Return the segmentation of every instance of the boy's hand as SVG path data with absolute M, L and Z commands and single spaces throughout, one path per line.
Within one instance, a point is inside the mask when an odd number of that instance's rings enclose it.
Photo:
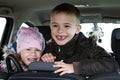
M 73 64 L 67 64 L 63 62 L 59 61 L 60 62 L 54 62 L 56 63 L 52 66 L 55 67 L 60 68 L 57 70 L 53 72 L 55 73 L 59 73 L 60 77 L 61 76 L 68 73 L 74 73 Z
M 52 53 L 47 53 L 45 54 L 41 57 L 41 58 L 43 62 L 54 62 L 56 58 L 56 57 L 51 54 Z

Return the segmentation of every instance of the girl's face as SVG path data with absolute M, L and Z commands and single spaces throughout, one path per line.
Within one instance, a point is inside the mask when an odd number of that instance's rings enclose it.
M 22 61 L 27 65 L 31 63 L 32 62 L 39 61 L 41 56 L 41 51 L 36 48 L 28 48 L 30 49 L 25 49 L 20 52 L 20 56 Z
M 80 31 L 81 26 L 78 24 L 77 25 L 76 17 L 73 15 L 62 13 L 56 13 L 58 14 L 53 14 L 51 17 L 51 24 L 50 25 L 52 38 L 55 40 L 58 45 L 64 45 L 71 40 L 74 36 L 74 35 L 79 33 Z

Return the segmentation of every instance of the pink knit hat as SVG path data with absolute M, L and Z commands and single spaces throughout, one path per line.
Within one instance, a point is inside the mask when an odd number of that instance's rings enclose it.
M 34 27 L 31 27 L 27 28 L 23 27 L 18 31 L 17 36 L 18 36 L 17 43 L 17 53 L 20 53 L 22 50 L 27 49 L 32 47 L 35 48 L 40 49 L 38 50 L 43 51 L 45 47 L 45 41 L 42 34 L 39 32 L 38 28 Z

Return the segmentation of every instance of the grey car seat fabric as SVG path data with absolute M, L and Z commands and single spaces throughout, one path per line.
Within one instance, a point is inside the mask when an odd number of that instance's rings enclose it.
M 0 72 L 0 80 L 7 80 L 9 76 L 9 74 L 5 72 Z
M 38 62 L 33 62 L 29 64 L 28 69 L 30 71 L 47 71 L 52 72 L 58 69 L 53 67 L 54 62 L 48 62 L 36 61 Z
M 50 26 L 36 26 L 43 35 L 45 39 L 45 41 L 47 41 L 51 39 L 51 35 Z
M 87 80 L 120 80 L 120 73 L 118 72 L 113 72 L 109 73 L 106 73 L 93 76 Z
M 71 74 L 67 74 L 63 76 L 58 76 L 60 75 L 49 72 L 23 72 L 25 73 L 21 73 L 15 74 L 11 76 L 10 76 L 8 80 L 85 80 L 84 77 L 80 76 L 81 75 Z

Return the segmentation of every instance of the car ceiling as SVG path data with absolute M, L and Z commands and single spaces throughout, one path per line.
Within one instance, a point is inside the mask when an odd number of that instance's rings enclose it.
M 100 23 L 102 18 L 102 21 L 109 19 L 118 20 L 120 19 L 120 0 L 0 0 L 0 14 L 7 14 L 13 16 L 11 15 L 18 16 L 17 12 L 18 13 L 22 11 L 23 12 L 28 12 L 28 14 L 32 14 L 32 16 L 39 18 L 39 20 L 43 23 L 49 21 L 49 18 L 50 12 L 52 9 L 52 8 L 61 3 L 71 3 L 75 5 L 88 5 L 85 7 L 78 7 L 81 13 L 82 18 L 81 18 L 82 20 L 80 21 L 85 22 L 91 22 L 91 18 L 93 22 L 100 21 Z M 8 8 L 11 10 L 6 11 L 1 8 Z

